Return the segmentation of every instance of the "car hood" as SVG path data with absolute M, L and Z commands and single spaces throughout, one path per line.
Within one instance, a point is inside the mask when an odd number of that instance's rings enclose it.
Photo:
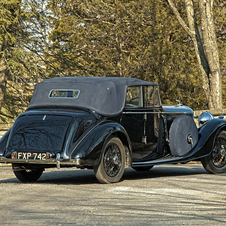
M 6 149 L 6 156 L 10 156 L 13 151 L 18 151 L 42 152 L 47 151 L 53 153 L 63 152 L 66 143 L 68 143 L 68 137 L 70 137 L 72 141 L 77 139 L 88 127 L 96 121 L 95 116 L 91 114 L 85 113 L 73 113 L 57 112 L 35 111 L 30 111 L 32 112 L 27 112 L 19 116 L 16 120 L 11 130 L 8 141 Z M 73 127 L 73 132 L 70 131 Z
M 187 114 L 192 114 L 194 113 L 192 109 L 184 105 L 163 105 L 162 107 L 164 112 L 168 113 L 172 113 Z

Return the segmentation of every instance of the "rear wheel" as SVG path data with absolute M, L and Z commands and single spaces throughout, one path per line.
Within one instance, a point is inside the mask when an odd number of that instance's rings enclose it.
M 97 178 L 100 183 L 112 183 L 119 182 L 123 175 L 125 166 L 125 151 L 122 143 L 119 138 L 115 137 L 110 137 L 110 139 L 109 139 L 104 147 L 102 156 L 100 162 L 97 166 L 94 166 L 94 170 L 96 178 Z
M 44 170 L 43 168 L 39 169 L 29 169 L 25 170 L 17 169 L 20 167 L 18 167 L 13 164 L 12 167 L 13 167 L 13 171 L 15 175 L 20 181 L 25 182 L 34 182 L 38 180 L 42 174 Z
M 225 131 L 221 131 L 217 136 L 215 141 L 213 149 L 211 154 L 201 159 L 202 164 L 206 171 L 210 173 L 215 174 L 225 173 L 226 171 L 226 133 Z

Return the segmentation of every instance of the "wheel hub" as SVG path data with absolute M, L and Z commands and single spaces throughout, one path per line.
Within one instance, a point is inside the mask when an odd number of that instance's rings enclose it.
M 105 171 L 108 176 L 113 177 L 118 173 L 121 167 L 121 155 L 118 146 L 114 144 L 111 144 L 107 147 L 105 155 L 103 160 L 104 168 Z
M 119 160 L 118 156 L 114 156 L 113 158 L 113 162 L 116 166 L 117 165 L 119 164 Z

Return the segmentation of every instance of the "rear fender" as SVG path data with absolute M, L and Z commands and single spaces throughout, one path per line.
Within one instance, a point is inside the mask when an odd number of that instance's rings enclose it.
M 71 151 L 70 159 L 77 159 L 77 158 L 81 159 L 82 165 L 95 165 L 99 163 L 103 150 L 103 148 L 105 144 L 110 136 L 116 136 L 120 139 L 124 146 L 126 146 L 128 151 L 127 155 L 131 160 L 131 143 L 128 135 L 124 127 L 119 124 L 115 122 L 109 121 L 105 121 L 105 122 L 100 125 L 100 124 L 87 134 L 85 136 Z
M 204 126 L 199 129 L 199 139 L 198 143 L 192 152 L 190 152 L 188 156 L 185 157 L 187 158 L 192 158 L 192 159 L 204 157 L 210 154 L 212 150 L 215 140 L 216 136 L 220 130 L 226 130 L 226 120 L 220 119 L 213 119 Z
M 3 136 L 0 141 L 0 156 L 4 156 L 4 154 L 6 147 L 9 136 L 11 129 L 9 129 Z

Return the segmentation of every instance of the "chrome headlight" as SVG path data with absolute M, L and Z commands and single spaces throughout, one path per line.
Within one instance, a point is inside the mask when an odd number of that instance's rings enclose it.
M 204 112 L 203 112 L 199 115 L 198 120 L 200 128 L 202 126 L 211 120 L 215 118 L 214 117 L 210 112 L 206 111 Z

